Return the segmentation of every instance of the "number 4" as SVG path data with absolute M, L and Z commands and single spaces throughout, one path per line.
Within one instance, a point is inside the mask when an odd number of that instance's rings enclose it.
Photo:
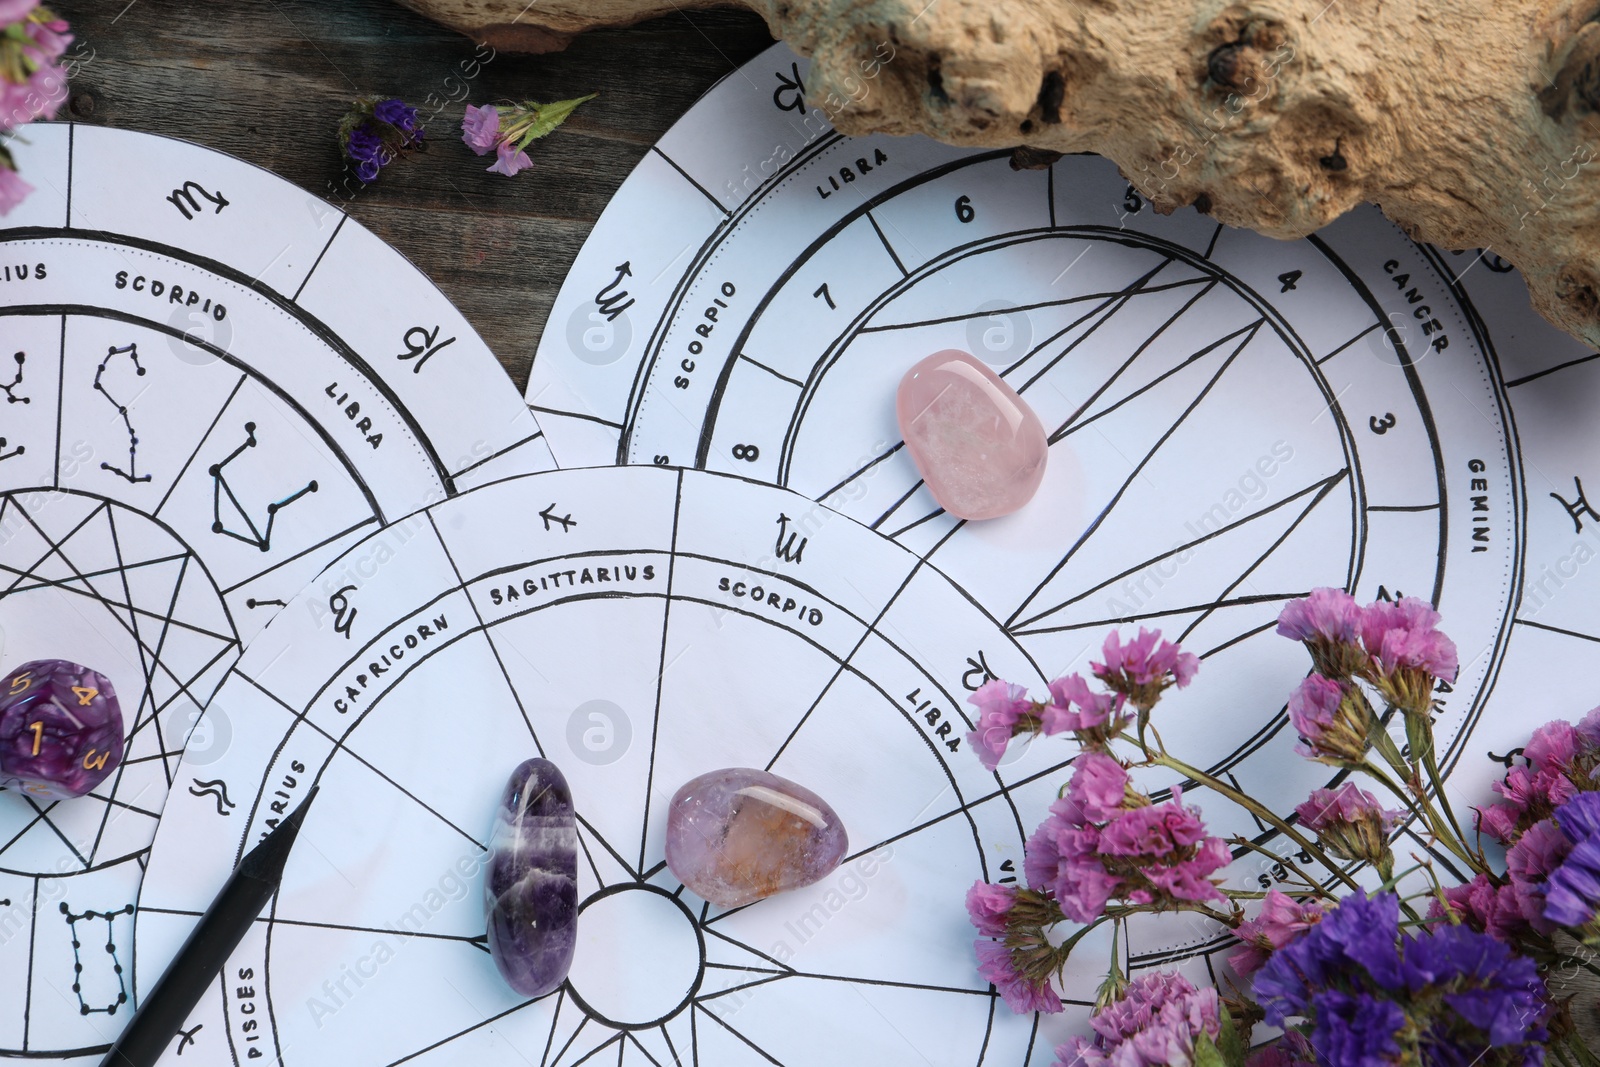
M 91 702 L 98 694 L 97 688 L 73 686 L 72 691 L 78 698 L 79 706 L 88 706 Z

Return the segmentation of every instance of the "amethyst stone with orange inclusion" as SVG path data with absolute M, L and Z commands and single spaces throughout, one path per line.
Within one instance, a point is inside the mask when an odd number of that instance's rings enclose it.
M 848 837 L 836 813 L 821 797 L 796 783 L 761 770 L 733 767 L 700 775 L 679 789 L 670 803 L 666 833 L 666 860 L 674 875 L 696 894 L 719 907 L 737 907 L 786 890 L 812 885 L 836 869 L 848 850 Z
M 1049 443 L 1039 418 L 1016 392 L 983 363 L 965 352 L 947 349 L 921 360 L 904 375 L 896 395 L 897 420 L 907 449 L 934 498 L 950 515 L 969 520 L 996 518 L 1016 511 L 1029 501 L 1042 483 Z

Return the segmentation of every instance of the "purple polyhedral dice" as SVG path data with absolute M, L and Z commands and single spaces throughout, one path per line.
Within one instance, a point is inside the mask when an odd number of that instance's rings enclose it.
M 85 795 L 113 772 L 121 762 L 124 742 L 123 718 L 111 681 L 97 672 L 65 660 L 53 659 L 27 662 L 0 680 L 0 788 L 15 788 L 41 800 L 61 800 Z

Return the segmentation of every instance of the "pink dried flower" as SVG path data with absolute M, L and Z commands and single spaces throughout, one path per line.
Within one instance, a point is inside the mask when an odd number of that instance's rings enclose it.
M 1589 750 L 1600 750 L 1600 706 L 1589 712 L 1577 725 L 1576 732 L 1585 748 Z
M 462 123 L 463 141 L 477 154 L 481 156 L 495 150 L 500 126 L 500 119 L 497 109 L 493 106 L 483 106 L 467 105 Z
M 1057 1067 L 1187 1067 L 1194 1063 L 1195 1042 L 1202 1033 L 1215 1042 L 1221 1030 L 1219 1000 L 1215 987 L 1198 988 L 1177 973 L 1156 972 L 1131 981 L 1121 997 L 1095 1012 L 1089 1023 L 1096 1034 L 1091 1038 L 1079 1036 L 1056 1048 Z
M 1502 780 L 1492 783 L 1491 788 L 1505 799 L 1501 802 L 1489 805 L 1478 812 L 1478 828 L 1503 844 L 1510 844 L 1529 826 L 1551 816 L 1555 809 L 1574 797 L 1579 791 L 1567 775 L 1556 769 L 1534 770 L 1528 767 L 1519 766 L 1511 769 Z
M 491 172 L 512 176 L 533 165 L 525 150 L 535 140 L 547 135 L 563 123 L 579 105 L 593 98 L 596 94 L 544 104 L 529 100 L 501 107 L 468 105 L 462 122 L 463 142 L 477 154 L 483 155 L 493 150 L 497 160 L 487 169 Z
M 1073 762 L 1073 773 L 1067 786 L 1067 800 L 1078 808 L 1084 819 L 1090 822 L 1103 823 L 1116 818 L 1127 799 L 1128 774 L 1121 762 L 1111 756 L 1095 751 L 1081 753 Z
M 8 25 L 19 21 L 38 6 L 38 0 L 0 0 L 0 25 Z
M 1120 693 L 1099 693 L 1092 690 L 1081 675 L 1075 673 L 1055 680 L 1048 685 L 1052 700 L 1041 712 L 1042 732 L 1048 736 L 1070 730 L 1078 734 L 1082 742 L 1103 744 L 1118 733 L 1127 721 L 1120 714 L 1126 698 Z
M 1341 680 L 1360 673 L 1365 667 L 1366 657 L 1357 643 L 1362 612 L 1352 596 L 1341 589 L 1325 587 L 1313 590 L 1307 597 L 1291 601 L 1281 611 L 1276 633 L 1305 643 L 1312 655 L 1314 666 L 1319 673 Z
M 532 166 L 531 160 L 525 152 L 508 141 L 501 141 L 497 147 L 497 161 L 488 168 L 489 172 L 501 174 L 510 177 Z
M 1524 749 L 1523 754 L 1535 771 L 1545 771 L 1563 774 L 1570 768 L 1579 750 L 1581 741 L 1577 727 L 1565 720 L 1553 720 L 1536 729 Z
M 1199 669 L 1198 657 L 1181 649 L 1176 643 L 1162 640 L 1160 630 L 1147 630 L 1141 627 L 1138 635 L 1124 646 L 1116 630 L 1108 634 L 1102 648 L 1103 662 L 1090 662 L 1093 673 L 1112 690 L 1123 695 L 1144 713 L 1154 706 L 1163 690 L 1170 686 L 1186 687 Z
M 1372 710 L 1358 689 L 1314 673 L 1308 676 L 1294 692 L 1288 702 L 1289 720 L 1303 742 L 1296 750 L 1307 757 L 1336 766 L 1359 765 L 1364 759 L 1373 722 Z
M 1364 861 L 1381 865 L 1388 863 L 1391 855 L 1388 840 L 1389 833 L 1399 824 L 1402 813 L 1383 808 L 1376 797 L 1347 781 L 1335 788 L 1314 790 L 1309 799 L 1295 808 L 1303 825 L 1317 834 L 1326 848 L 1339 858 Z
M 1451 909 L 1464 924 L 1474 930 L 1486 933 L 1503 942 L 1514 944 L 1531 930 L 1523 915 L 1514 888 L 1509 885 L 1495 886 L 1487 874 L 1480 873 L 1472 882 L 1445 888 L 1443 893 Z M 1430 901 L 1429 918 L 1443 918 L 1445 912 L 1438 899 Z
M 992 937 L 1003 937 L 1007 932 L 1006 918 L 1016 899 L 1016 887 L 991 884 L 979 881 L 969 889 L 966 899 L 966 906 L 971 921 L 980 934 Z
M 1027 881 L 1032 889 L 1054 893 L 1064 914 L 1075 922 L 1089 923 L 1103 913 L 1107 903 L 1122 886 L 1121 879 L 1109 874 L 1101 863 L 1098 851 L 1099 829 L 1085 824 L 1079 807 L 1064 799 L 1051 804 L 1049 816 L 1026 842 L 1024 868 Z
M 1272 887 L 1268 892 L 1256 917 L 1241 923 L 1233 932 L 1243 946 L 1228 956 L 1228 961 L 1240 976 L 1247 977 L 1263 966 L 1272 952 L 1283 947 L 1321 920 L 1324 913 L 1322 906 L 1314 899 L 1302 902 Z
M 17 206 L 33 191 L 33 187 L 19 177 L 15 171 L 8 166 L 9 158 L 4 153 L 4 149 L 0 149 L 0 216 L 4 216 Z
M 1426 716 L 1431 708 L 1435 682 L 1440 679 L 1452 683 L 1458 676 L 1458 656 L 1454 641 L 1436 629 L 1440 616 L 1429 603 L 1413 597 L 1406 597 L 1397 602 L 1378 601 L 1362 609 L 1361 632 L 1363 643 L 1373 662 L 1373 681 L 1385 698 L 1411 715 Z
M 987 770 L 994 771 L 1004 755 L 1010 740 L 1018 731 L 1018 725 L 1027 723 L 1032 716 L 1033 706 L 1024 687 L 996 679 L 985 683 L 967 698 L 969 702 L 979 709 L 979 717 L 974 729 L 966 735 L 968 743 Z
M 1546 880 L 1571 850 L 1573 843 L 1553 819 L 1545 819 L 1527 828 L 1506 854 L 1506 864 L 1514 899 L 1523 918 L 1538 932 L 1547 936 L 1555 931 L 1556 925 L 1544 917 Z
M 1361 616 L 1360 609 L 1351 595 L 1342 589 L 1323 587 L 1314 590 L 1306 597 L 1290 601 L 1280 613 L 1276 632 L 1281 636 L 1304 642 L 1321 641 L 1350 643 L 1356 640 Z
M 1012 951 L 1003 942 L 987 939 L 980 939 L 974 943 L 979 962 L 978 972 L 994 985 L 1012 1011 L 1020 1014 L 1035 1012 L 1057 1013 L 1062 1010 L 1061 1002 L 1048 980 L 1031 979 L 1020 973 Z
M 52 118 L 66 96 L 67 74 L 57 63 L 73 40 L 68 24 L 37 4 L 20 4 L 10 0 L 0 10 L 0 129 L 14 129 L 38 117 Z

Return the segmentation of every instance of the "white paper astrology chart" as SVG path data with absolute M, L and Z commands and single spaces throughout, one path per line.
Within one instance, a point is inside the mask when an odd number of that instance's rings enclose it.
M 848 515 L 943 573 L 1048 677 L 1084 667 L 1109 628 L 1157 627 L 1203 657 L 1199 679 L 1157 713 L 1169 747 L 1287 812 L 1328 775 L 1293 753 L 1284 700 L 1309 667 L 1303 650 L 1271 632 L 1282 605 L 1320 585 L 1344 587 L 1363 600 L 1412 594 L 1434 601 L 1462 652 L 1461 678 L 1438 693 L 1440 734 L 1458 808 L 1483 802 L 1537 722 L 1600 705 L 1592 667 L 1600 664 L 1600 519 L 1583 486 L 1600 490 L 1600 364 L 1592 352 L 1536 317 L 1518 274 L 1491 251 L 1448 252 L 1415 244 L 1371 207 L 1355 210 L 1310 239 L 1283 243 L 1220 225 L 1189 207 L 1160 217 L 1105 159 L 1070 155 L 1041 170 L 1013 170 L 1007 152 L 960 150 L 918 138 L 842 138 L 805 86 L 807 64 L 780 44 L 717 85 L 646 156 L 598 223 L 556 302 L 527 390 L 558 462 L 681 465 L 768 481 Z M 894 388 L 912 363 L 945 347 L 968 350 L 991 364 L 1039 413 L 1051 441 L 1045 482 L 1030 505 L 1009 518 L 968 524 L 943 513 L 921 482 L 895 428 Z M 1134 967 L 1171 965 L 1222 943 L 1216 932 L 1174 921 L 1135 932 Z M 1283 845 L 1195 792 L 1214 828 Z M 1229 876 L 1270 886 L 1271 864 L 1241 859 Z M 1038 745 L 1009 770 L 1046 769 L 1060 753 Z M 1043 818 L 1043 803 L 1019 803 L 1026 824 Z
M 311 586 L 250 645 L 207 711 L 234 722 L 233 743 L 205 768 L 220 795 L 173 794 L 161 822 L 140 902 L 136 987 L 148 988 L 243 853 L 317 785 L 281 889 L 184 1030 L 194 1037 L 173 1064 L 442 1064 L 817 1065 L 853 1063 L 1022 1064 L 1043 1048 L 1034 1018 L 1014 1016 L 976 971 L 962 897 L 973 881 L 1017 878 L 1028 810 L 1048 803 L 1057 783 L 986 773 L 961 739 L 972 726 L 962 699 L 989 669 L 1041 684 L 1030 658 L 979 605 L 911 550 L 785 489 L 705 471 L 615 466 L 528 475 L 474 490 L 373 535 L 329 569 L 350 576 L 348 628 L 326 628 L 327 594 Z M 838 811 L 851 840 L 844 864 L 818 884 L 729 910 L 706 904 L 674 878 L 664 859 L 666 805 L 688 779 L 727 766 L 763 767 L 815 790 Z M 484 946 L 483 849 L 507 776 L 522 760 L 542 753 L 565 771 L 580 822 L 578 947 L 569 979 L 556 993 L 526 1002 L 502 982 Z M 1068 983 L 1075 1011 L 1085 1011 L 1097 978 Z
M 35 192 L 3 221 L 0 240 L 0 610 L 6 668 L 37 657 L 73 658 L 108 675 L 119 693 L 128 740 L 122 766 L 87 798 L 39 805 L 20 793 L 0 793 L 0 1055 L 47 1057 L 104 1048 L 132 1012 L 133 911 L 148 847 L 168 792 L 207 795 L 217 788 L 205 755 L 228 745 L 229 722 L 213 716 L 181 776 L 175 770 L 186 735 L 248 639 L 328 563 L 386 523 L 478 483 L 552 465 L 539 429 L 488 349 L 436 288 L 398 254 L 342 212 L 259 168 L 184 142 L 92 126 L 30 125 L 9 146 Z

